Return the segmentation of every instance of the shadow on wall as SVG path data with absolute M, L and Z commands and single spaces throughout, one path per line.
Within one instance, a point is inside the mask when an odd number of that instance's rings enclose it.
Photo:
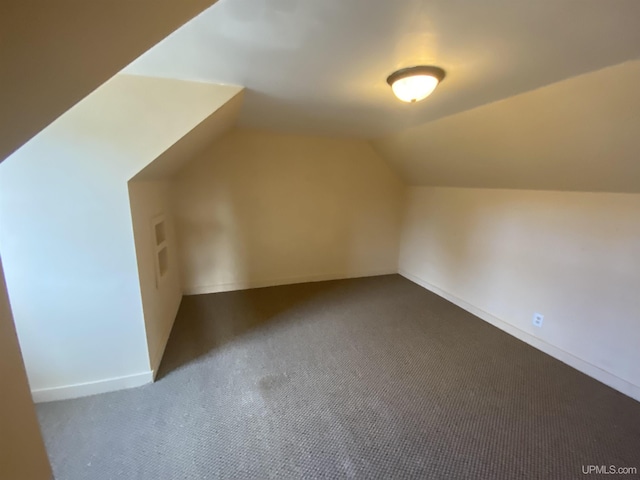
M 401 270 L 416 276 L 434 286 L 500 318 L 522 317 L 525 323 L 517 327 L 528 330 L 528 320 L 535 310 L 533 298 L 542 298 L 549 295 L 547 285 L 550 275 L 561 281 L 561 275 L 544 271 L 554 253 L 548 251 L 543 245 L 553 245 L 554 240 L 535 226 L 549 221 L 557 207 L 552 200 L 542 203 L 538 200 L 533 202 L 527 197 L 510 196 L 508 190 L 483 190 L 460 188 L 424 188 L 411 189 L 409 205 L 405 216 L 400 265 Z M 557 296 L 565 296 L 569 291 L 569 281 L 563 290 L 556 290 Z M 518 284 L 526 284 L 527 288 L 517 288 Z M 523 238 L 523 232 L 530 232 Z
M 473 270 L 469 268 L 475 258 L 483 257 L 482 251 L 486 246 L 482 236 L 483 215 L 478 204 L 462 202 L 440 202 L 437 196 L 439 191 L 430 189 L 419 192 L 420 199 L 409 199 L 408 206 L 403 216 L 404 229 L 400 259 L 401 269 L 411 273 L 416 270 L 429 272 L 429 278 L 438 278 L 454 292 L 470 287 L 488 289 L 492 288 L 484 279 L 480 280 L 472 274 Z M 421 256 L 409 255 L 414 252 L 421 252 Z
M 206 293 L 304 281 L 394 273 L 397 265 L 397 250 L 403 185 L 366 142 L 234 130 L 179 174 L 174 181 L 174 206 L 181 258 L 183 288 L 186 293 Z
M 234 129 L 176 175 L 172 184 L 172 202 L 177 233 L 183 292 L 187 294 L 212 293 L 275 285 L 396 273 L 403 185 L 365 141 L 287 135 Z M 231 333 L 244 332 L 254 327 L 234 315 L 256 318 L 259 323 L 277 319 L 280 308 L 289 308 L 294 302 L 269 298 L 269 289 L 258 293 L 238 292 L 232 296 L 234 308 L 217 306 L 217 300 L 195 297 L 185 297 L 174 331 L 183 336 L 194 335 L 191 347 L 194 358 L 202 354 L 196 337 L 203 334 L 203 343 L 212 348 L 224 344 Z M 304 302 L 319 292 L 310 287 L 297 293 Z M 209 315 L 212 325 L 202 325 L 204 316 Z M 248 314 L 246 309 L 255 309 L 254 316 Z
M 562 197 L 553 192 L 525 191 L 515 195 L 510 190 L 484 190 L 452 188 L 423 188 L 415 190 L 405 222 L 407 228 L 404 235 L 402 263 L 411 270 L 422 269 L 431 283 L 461 298 L 483 299 L 486 303 L 478 306 L 488 311 L 507 302 L 514 302 L 519 306 L 532 297 L 553 296 L 568 303 L 583 304 L 599 294 L 593 286 L 594 273 L 581 262 L 574 261 L 567 255 L 598 248 L 603 242 L 588 232 L 589 217 L 577 209 L 568 212 L 562 201 L 573 194 L 566 194 Z M 515 283 L 526 283 L 527 287 L 520 293 Z M 592 216 L 597 207 L 584 208 Z M 557 288 L 551 289 L 547 286 L 552 279 Z M 559 271 L 551 270 L 564 264 L 566 268 Z M 616 221 L 612 220 L 610 228 L 614 231 Z M 585 270 L 583 276 L 575 273 L 580 270 Z
M 560 272 L 549 270 L 566 262 L 566 257 L 561 254 L 562 250 L 583 244 L 589 237 L 571 232 L 572 224 L 577 222 L 576 216 L 567 216 L 554 196 L 544 199 L 544 195 L 529 190 L 515 196 L 510 190 L 484 190 L 461 188 L 422 188 L 411 189 L 409 205 L 404 220 L 405 226 L 401 251 L 401 269 L 417 275 L 435 286 L 462 299 L 473 299 L 472 304 L 490 312 L 509 302 L 517 306 L 517 313 L 534 297 L 549 296 L 548 282 L 552 279 L 563 287 L 553 291 L 557 297 L 566 298 L 573 291 L 588 291 L 589 276 L 575 280 L 574 273 L 580 264 L 571 265 L 571 269 Z M 518 289 L 515 285 L 526 282 L 526 289 Z M 584 297 L 575 301 L 585 302 Z

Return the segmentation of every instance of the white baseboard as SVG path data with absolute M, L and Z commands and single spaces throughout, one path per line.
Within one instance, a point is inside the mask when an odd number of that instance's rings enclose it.
M 162 334 L 161 341 L 161 346 L 156 353 L 154 358 L 150 359 L 152 372 L 153 381 L 155 381 L 161 361 L 163 357 L 168 341 L 170 335 L 180 306 L 180 302 L 177 303 L 175 310 L 172 316 L 172 321 L 168 323 L 167 327 L 165 329 Z
M 227 283 L 211 285 L 193 286 L 183 288 L 184 295 L 191 295 L 215 293 L 225 292 L 283 285 L 323 281 L 365 277 L 394 274 L 398 274 L 395 269 L 386 269 L 373 271 L 350 273 L 326 274 L 302 276 L 272 279 Z
M 441 297 L 520 340 L 612 388 L 640 402 L 640 387 L 605 370 L 592 364 L 513 326 L 507 322 L 468 303 L 455 295 L 451 294 L 404 270 L 397 272 L 404 277 Z
M 120 390 L 141 386 L 153 382 L 153 373 L 149 371 L 137 374 L 97 381 L 58 387 L 32 390 L 32 398 L 35 403 L 41 403 L 53 401 L 70 399 Z

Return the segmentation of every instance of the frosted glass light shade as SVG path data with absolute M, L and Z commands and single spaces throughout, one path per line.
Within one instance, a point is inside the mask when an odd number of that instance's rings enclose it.
M 430 95 L 444 77 L 444 71 L 437 67 L 420 66 L 403 69 L 396 72 L 389 76 L 387 80 L 397 98 L 402 101 L 410 103 L 422 100 Z
M 395 81 L 392 86 L 392 89 L 397 98 L 405 102 L 414 102 L 422 100 L 431 94 L 435 89 L 439 82 L 435 77 L 423 75 L 414 76 L 403 78 Z

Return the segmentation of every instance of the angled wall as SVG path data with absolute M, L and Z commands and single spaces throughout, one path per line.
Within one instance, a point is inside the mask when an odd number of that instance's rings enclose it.
M 227 134 L 178 173 L 174 181 L 175 221 L 178 235 L 184 292 L 189 293 L 204 293 L 278 284 L 392 273 L 396 272 L 398 241 L 403 185 L 365 141 L 294 135 L 236 129 Z
M 2 67 L 0 75 L 0 102 L 3 106 L 0 112 L 0 162 L 74 103 L 115 73 L 132 59 L 179 25 L 211 4 L 211 0 L 186 2 L 165 1 L 162 7 L 158 1 L 138 2 L 78 2 L 34 3 L 17 0 L 1 2 L 0 7 L 0 63 Z M 38 427 L 7 296 L 3 270 L 0 266 L 0 357 L 4 392 L 0 399 L 0 441 L 0 465 L 7 478 L 42 480 L 51 478 L 51 471 Z M 126 51 L 114 50 L 114 39 Z M 97 11 L 107 8 L 111 16 Z M 149 15 L 149 6 L 155 9 L 155 14 Z M 92 63 L 91 74 L 85 68 Z
M 154 180 L 156 181 L 131 181 L 128 185 L 133 230 L 146 337 L 149 354 L 150 366 L 155 378 L 182 298 L 182 291 L 177 254 L 177 244 L 171 206 L 170 185 L 168 181 Z
M 3 478 L 14 479 L 51 480 L 51 470 L 40 431 L 34 406 L 31 397 L 14 325 L 3 275 L 2 263 L 0 260 L 0 377 L 3 387 L 3 392 L 0 396 L 0 465 Z
M 216 0 L 192 0 L 181 2 L 170 0 L 116 0 L 92 2 L 61 0 L 54 2 L 38 2 L 18 0 L 5 0 L 0 3 L 0 98 L 0 131 L 4 132 L 0 140 L 0 162 L 42 129 L 137 57 L 196 15 L 213 4 Z
M 151 375 L 140 294 L 127 186 L 128 180 L 238 92 L 239 88 L 180 81 L 118 75 L 70 110 L 0 165 L 0 244 L 11 303 L 32 391 L 36 400 L 48 400 L 132 386 L 150 381 Z
M 155 378 L 182 296 L 182 290 L 173 212 L 172 177 L 233 126 L 237 118 L 242 102 L 242 91 L 230 99 L 143 169 L 128 182 L 128 186 L 141 296 L 151 368 Z

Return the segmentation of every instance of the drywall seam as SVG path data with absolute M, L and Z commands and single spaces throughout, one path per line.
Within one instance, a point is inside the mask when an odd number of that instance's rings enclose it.
M 518 339 L 598 381 L 640 402 L 640 386 L 636 385 L 586 361 L 521 330 L 493 315 L 430 283 L 400 268 L 398 273 L 409 280 L 445 299 L 468 312 Z
M 141 373 L 91 382 L 63 386 L 57 387 L 32 390 L 32 398 L 35 403 L 41 403 L 75 398 L 138 387 L 153 382 L 153 372 L 149 371 Z
M 396 269 L 385 269 L 383 270 L 378 270 L 350 273 L 313 275 L 282 278 L 255 281 L 226 283 L 188 287 L 183 288 L 183 295 L 193 295 L 225 292 L 265 287 L 311 282 L 368 277 L 373 276 L 397 274 Z
M 173 321 L 169 323 L 167 327 L 163 333 L 161 339 L 161 348 L 157 350 L 155 358 L 151 359 L 151 365 L 153 381 L 155 381 L 160 365 L 162 359 L 164 355 L 168 341 L 180 307 L 181 302 L 178 302 L 172 317 Z

